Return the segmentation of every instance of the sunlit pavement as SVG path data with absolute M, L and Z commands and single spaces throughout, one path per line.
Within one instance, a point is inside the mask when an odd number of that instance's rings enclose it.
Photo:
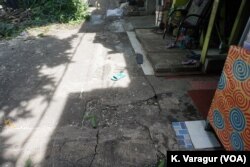
M 114 8 L 117 4 L 115 0 L 106 0 L 99 3 L 98 8 L 92 7 L 93 19 L 76 29 L 62 29 L 51 32 L 48 36 L 31 40 L 15 39 L 8 41 L 0 41 L 1 77 L 0 91 L 1 95 L 0 110 L 0 165 L 7 166 L 24 166 L 30 161 L 36 166 L 145 166 L 154 166 L 160 158 L 165 158 L 167 150 L 174 150 L 178 149 L 170 122 L 177 119 L 181 121 L 186 119 L 190 120 L 200 118 L 198 114 L 189 110 L 195 110 L 185 92 L 190 87 L 187 81 L 168 80 L 144 75 L 142 69 L 136 64 L 134 52 L 130 44 L 126 31 L 122 28 L 123 18 L 105 18 L 105 9 Z M 119 72 L 125 73 L 126 77 L 118 81 L 112 81 L 110 77 Z M 89 117 L 95 118 L 97 124 L 95 129 Z M 189 111 L 184 113 L 178 111 Z

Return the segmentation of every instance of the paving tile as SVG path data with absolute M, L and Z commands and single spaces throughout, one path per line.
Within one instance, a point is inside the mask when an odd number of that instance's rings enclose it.
M 184 139 L 186 138 L 182 135 L 177 135 L 176 138 L 179 139 Z
M 172 125 L 175 126 L 180 126 L 180 122 L 172 122 Z
M 179 145 L 185 146 L 185 144 L 184 140 L 177 140 Z
M 181 122 L 180 124 L 182 128 L 183 129 L 187 129 L 187 128 L 184 122 Z
M 194 149 L 189 133 L 187 128 L 185 124 L 185 122 L 172 122 L 172 126 L 176 134 L 176 139 L 180 147 L 181 148 L 190 149 L 190 150 Z
M 183 134 L 188 134 L 188 130 L 184 129 L 186 130 L 179 130 L 179 133 L 185 135 Z

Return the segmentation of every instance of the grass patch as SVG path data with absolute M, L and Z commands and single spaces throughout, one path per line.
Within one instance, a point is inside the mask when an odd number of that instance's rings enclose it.
M 25 163 L 24 167 L 33 167 L 33 163 L 31 159 L 30 158 L 26 160 Z
M 84 120 L 86 120 L 90 121 L 92 128 L 95 128 L 93 129 L 97 128 L 97 121 L 96 116 L 92 115 L 88 116 L 84 116 Z
M 159 162 L 158 167 L 165 167 L 166 164 L 164 159 L 161 159 Z

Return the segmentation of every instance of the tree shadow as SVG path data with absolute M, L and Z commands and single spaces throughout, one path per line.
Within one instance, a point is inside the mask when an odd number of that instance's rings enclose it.
M 172 150 L 184 150 L 184 148 L 180 148 L 177 143 L 174 132 L 171 125 L 172 121 L 179 121 L 196 120 L 201 118 L 193 106 L 191 101 L 184 92 L 174 93 L 168 93 L 155 96 L 149 84 L 142 84 L 147 82 L 144 78 L 134 77 L 126 88 L 119 87 L 115 88 L 110 88 L 96 89 L 89 91 L 69 94 L 64 109 L 57 127 L 54 131 L 50 139 L 42 166 L 98 166 L 102 167 L 119 166 L 157 166 L 158 160 L 164 158 L 167 151 Z M 170 104 L 173 98 L 178 98 L 181 102 L 180 108 L 173 110 L 170 105 L 168 108 L 161 109 L 159 105 L 163 100 L 163 96 L 167 96 Z M 93 124 L 88 117 L 95 117 L 97 128 L 93 127 Z
M 201 118 L 197 112 L 186 114 L 191 106 L 183 104 L 192 102 L 186 95 L 186 90 L 180 90 L 179 94 L 173 93 L 174 89 L 166 91 L 161 94 L 156 93 L 150 80 L 156 80 L 165 85 L 174 83 L 152 77 L 144 76 L 142 70 L 136 63 L 133 51 L 126 33 L 122 27 L 123 19 L 117 18 L 106 18 L 103 14 L 107 8 L 115 7 L 115 1 L 100 1 L 105 5 L 94 11 L 91 20 L 83 25 L 77 34 L 83 34 L 81 39 L 76 35 L 70 35 L 62 39 L 54 36 L 50 36 L 32 41 L 18 41 L 13 43 L 5 43 L 0 46 L 3 50 L 0 56 L 1 64 L 1 79 L 6 81 L 1 83 L 0 87 L 1 97 L 0 109 L 1 118 L 11 120 L 14 126 L 22 126 L 18 122 L 28 122 L 30 118 L 35 117 L 34 112 L 40 112 L 27 136 L 19 139 L 23 141 L 12 158 L 5 158 L 10 156 L 7 151 L 11 148 L 15 149 L 15 145 L 12 141 L 15 135 L 11 133 L 6 133 L 6 129 L 11 131 L 14 127 L 2 121 L 0 135 L 1 145 L 0 158 L 0 164 L 11 163 L 18 166 L 17 161 L 22 157 L 30 158 L 34 160 L 35 165 L 44 166 L 155 166 L 160 158 L 164 158 L 167 150 L 179 150 L 171 124 L 172 118 L 168 117 L 168 111 L 176 109 L 170 116 L 183 115 L 182 119 L 194 119 Z M 82 55 L 86 60 L 81 63 L 77 76 L 83 73 L 81 91 L 77 87 L 76 91 L 65 91 L 63 95 L 62 106 L 55 106 L 51 109 L 51 103 L 61 100 L 61 94 L 57 92 L 58 88 L 65 80 L 75 59 L 74 58 L 79 52 L 79 48 L 85 45 L 81 43 L 84 37 L 87 46 L 88 42 L 103 48 L 99 54 L 98 49 L 90 51 L 83 50 Z M 51 117 L 50 121 L 55 119 L 51 133 L 48 137 L 38 136 L 37 140 L 42 143 L 45 138 L 49 140 L 45 144 L 46 148 L 38 148 L 31 151 L 24 146 L 31 142 L 39 129 L 36 129 L 42 121 Z M 170 106 L 162 110 L 160 103 L 164 96 L 180 98 L 183 105 Z M 110 80 L 111 75 L 121 71 L 126 72 L 126 78 L 116 82 Z M 40 99 L 32 105 L 42 105 L 41 109 L 34 110 L 34 106 L 29 106 L 29 102 L 36 98 Z M 54 109 L 62 113 L 52 115 L 46 113 Z M 94 128 L 89 116 L 96 119 L 97 128 Z M 35 160 L 36 154 L 43 154 L 43 159 L 39 161 Z M 50 122 L 44 125 L 49 131 Z M 14 50 L 8 50 L 13 45 Z M 92 72 L 89 68 L 94 68 Z M 98 60 L 102 61 L 99 65 Z M 61 74 L 58 78 L 57 74 Z
M 179 150 L 175 135 L 171 126 L 171 121 L 177 121 L 196 120 L 201 118 L 192 104 L 191 100 L 186 93 L 187 90 L 177 90 L 167 91 L 161 94 L 155 94 L 149 78 L 156 79 L 153 77 L 148 77 L 144 75 L 141 69 L 136 63 L 133 51 L 126 33 L 121 27 L 123 23 L 123 19 L 115 18 L 106 18 L 98 12 L 94 12 L 90 21 L 82 26 L 79 33 L 84 33 L 95 34 L 92 44 L 101 44 L 107 51 L 107 55 L 102 55 L 107 62 L 113 62 L 121 60 L 116 58 L 122 55 L 126 65 L 121 67 L 117 66 L 114 70 L 111 70 L 112 63 L 97 67 L 97 70 L 90 74 L 94 78 L 88 78 L 87 84 L 82 92 L 75 92 L 69 93 L 61 116 L 59 122 L 50 139 L 42 166 L 113 166 L 156 166 L 159 159 L 165 157 L 166 150 Z M 110 77 L 114 72 L 119 70 L 127 73 L 127 78 L 121 80 L 116 82 L 110 81 Z M 169 106 L 163 109 L 159 105 L 167 96 Z M 170 105 L 174 98 L 180 100 L 180 104 Z M 96 119 L 96 129 L 93 123 L 91 118 Z M 160 79 L 159 82 L 170 84 L 163 79 Z M 96 80 L 95 76 L 100 76 Z M 127 83 L 124 87 L 124 82 Z
M 6 144 L 16 135 L 4 134 L 3 132 L 9 129 L 27 128 L 31 125 L 28 121 L 33 119 L 36 114 L 36 112 L 30 104 L 35 99 L 35 105 L 49 105 L 52 99 L 51 99 L 61 78 L 57 76 L 58 71 L 63 71 L 63 68 L 68 66 L 71 62 L 71 56 L 74 51 L 72 47 L 72 41 L 77 37 L 73 34 L 60 40 L 57 36 L 47 36 L 42 38 L 32 39 L 15 39 L 7 41 L 1 41 L 0 45 L 1 49 L 0 58 L 1 62 L 0 67 L 0 100 L 0 139 L 1 143 L 0 156 L 0 164 L 6 161 L 15 163 L 18 158 L 14 156 L 10 159 L 4 159 L 5 152 L 8 147 L 13 147 L 13 144 Z M 36 125 L 38 125 L 46 111 L 47 110 L 41 110 L 37 119 Z M 32 130 L 30 134 L 32 136 Z M 19 123 L 24 122 L 26 123 Z

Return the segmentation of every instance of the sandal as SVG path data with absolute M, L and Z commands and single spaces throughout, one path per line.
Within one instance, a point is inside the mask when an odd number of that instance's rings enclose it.
M 187 59 L 189 60 L 182 61 L 182 65 L 193 65 L 197 63 L 197 60 L 191 59 Z
M 166 48 L 169 49 L 176 47 L 175 43 L 171 43 L 167 44 Z
M 201 55 L 199 54 L 191 54 L 193 55 L 187 54 L 186 57 L 190 59 L 200 60 Z
M 113 76 L 112 76 L 111 80 L 116 81 L 117 81 L 127 76 L 122 72 L 121 72 L 119 73 L 118 73 Z

